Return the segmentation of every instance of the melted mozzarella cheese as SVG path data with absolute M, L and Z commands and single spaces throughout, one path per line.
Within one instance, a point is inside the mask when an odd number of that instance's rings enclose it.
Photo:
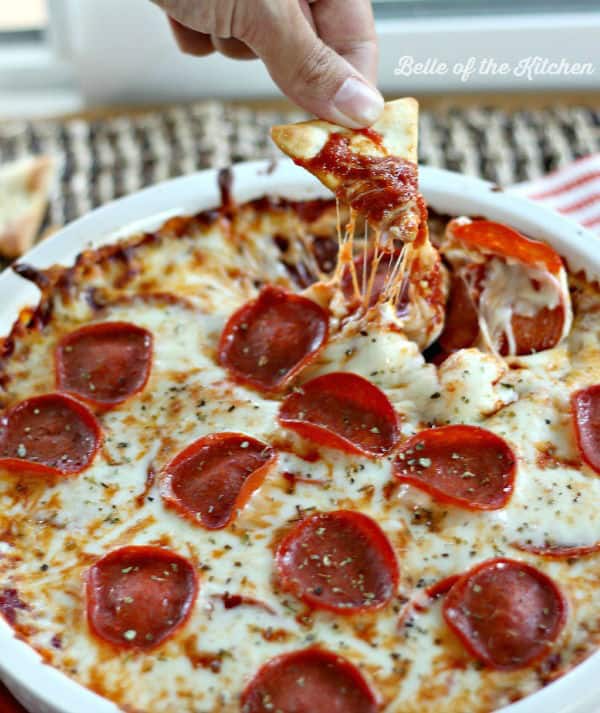
M 432 409 L 433 420 L 440 423 L 480 423 L 518 398 L 505 362 L 500 358 L 492 354 L 487 354 L 475 349 L 463 349 L 448 357 L 439 368 L 439 376 L 441 387 L 441 398 L 434 402 Z
M 506 336 L 509 354 L 516 354 L 517 348 L 512 319 L 514 315 L 534 318 L 543 307 L 552 310 L 560 305 L 564 306 L 566 315 L 560 340 L 564 339 L 570 330 L 572 321 L 568 288 L 564 271 L 557 277 L 547 271 L 525 266 L 515 261 L 508 261 L 492 258 L 486 266 L 486 274 L 479 302 L 479 317 L 482 334 L 487 344 L 492 346 L 501 343 L 502 337 Z
M 127 320 L 153 331 L 155 346 L 152 374 L 144 392 L 101 416 L 106 443 L 91 467 L 80 475 L 49 484 L 0 475 L 0 569 L 4 586 L 15 588 L 28 608 L 17 612 L 18 632 L 54 666 L 123 707 L 149 713 L 239 713 L 239 695 L 258 668 L 273 656 L 317 643 L 355 662 L 382 697 L 384 713 L 486 713 L 540 688 L 543 676 L 537 668 L 506 673 L 481 669 L 444 625 L 440 599 L 420 613 L 409 606 L 428 585 L 490 557 L 507 556 L 529 561 L 555 579 L 569 600 L 569 621 L 557 645 L 562 671 L 593 650 L 598 641 L 598 560 L 552 561 L 514 549 L 515 541 L 585 544 L 600 540 L 597 507 L 600 479 L 581 463 L 572 434 L 568 405 L 571 381 L 581 386 L 596 378 L 600 335 L 600 293 L 589 285 L 582 288 L 587 296 L 566 344 L 546 352 L 506 362 L 473 349 L 459 351 L 440 368 L 426 362 L 417 347 L 383 318 L 365 328 L 350 323 L 333 337 L 301 379 L 340 369 L 360 374 L 384 390 L 400 415 L 405 436 L 433 424 L 473 422 L 506 438 L 518 457 L 514 497 L 502 511 L 473 512 L 441 504 L 413 486 L 393 484 L 391 457 L 370 459 L 321 448 L 317 461 L 305 455 L 315 447 L 284 430 L 277 421 L 279 401 L 232 383 L 215 359 L 216 342 L 228 316 L 256 292 L 252 273 L 242 271 L 248 253 L 258 252 L 259 279 L 287 284 L 269 236 L 286 228 L 280 215 L 271 226 L 265 217 L 236 248 L 230 233 L 218 224 L 197 233 L 143 247 L 136 257 L 140 269 L 123 288 L 116 287 L 120 266 L 99 270 L 67 300 L 56 299 L 56 314 L 44 331 L 16 339 L 15 352 L 7 364 L 6 404 L 53 388 L 52 351 L 59 336 L 89 320 Z M 279 538 L 304 512 L 357 509 L 377 520 L 397 553 L 401 573 L 398 597 L 376 614 L 345 618 L 318 611 L 306 619 L 300 601 L 280 590 L 274 579 L 273 553 Z M 156 652 L 117 652 L 89 635 L 81 580 L 94 559 L 121 545 L 152 543 L 169 547 L 191 560 L 200 577 L 200 592 L 189 621 Z M 229 528 L 206 531 L 164 507 L 155 482 L 165 464 L 193 440 L 216 431 L 240 431 L 276 446 L 279 460 Z M 268 606 L 226 609 L 220 599 L 225 592 L 254 598 Z M 106 307 L 92 310 L 86 297 L 90 282 L 105 291 Z M 174 292 L 180 300 L 134 297 L 143 292 Z M 293 484 L 282 474 L 293 473 L 304 479 Z M 296 218 L 287 234 L 296 235 Z

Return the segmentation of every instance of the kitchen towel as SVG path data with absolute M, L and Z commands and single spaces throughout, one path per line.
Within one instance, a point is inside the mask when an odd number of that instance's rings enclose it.
M 596 153 L 575 161 L 561 169 L 553 172 L 539 179 L 515 185 L 511 189 L 564 215 L 576 221 L 586 228 L 600 236 L 600 153 Z

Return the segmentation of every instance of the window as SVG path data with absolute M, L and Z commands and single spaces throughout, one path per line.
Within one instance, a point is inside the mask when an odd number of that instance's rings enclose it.
M 76 110 L 81 103 L 72 78 L 72 71 L 68 64 L 61 61 L 56 51 L 58 44 L 54 24 L 55 18 L 62 22 L 61 11 L 64 7 L 65 0 L 0 0 L 0 119 L 22 116 L 37 116 Z
M 567 3 L 562 0 L 373 0 L 376 16 L 382 18 L 414 17 L 465 16 L 487 15 L 491 14 L 504 15 L 535 13 L 548 13 L 552 12 L 567 13 L 598 10 L 598 0 L 571 0 Z
M 6 41 L 12 38 L 22 40 L 25 33 L 32 38 L 39 38 L 47 24 L 47 9 L 45 0 L 20 0 L 16 2 L 4 2 L 0 8 L 0 41 Z

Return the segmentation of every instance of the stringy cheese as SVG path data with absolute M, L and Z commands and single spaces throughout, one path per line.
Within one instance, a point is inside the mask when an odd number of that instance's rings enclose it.
M 513 315 L 534 318 L 544 306 L 551 310 L 562 304 L 568 303 L 568 288 L 565 275 L 558 279 L 547 271 L 525 266 L 520 263 L 501 260 L 493 257 L 486 268 L 486 276 L 479 306 L 480 327 L 488 344 L 498 344 L 505 334 L 509 353 L 514 354 L 516 350 L 516 342 L 512 324 Z M 565 319 L 561 339 L 569 333 L 571 322 L 570 316 Z
M 565 316 L 559 342 L 569 334 L 572 324 L 572 312 L 566 271 L 561 269 L 557 276 L 545 269 L 529 265 L 512 258 L 502 258 L 482 253 L 474 248 L 470 249 L 458 241 L 454 234 L 454 227 L 449 227 L 441 250 L 454 268 L 460 271 L 465 266 L 483 263 L 485 271 L 481 285 L 473 284 L 478 279 L 477 272 L 461 271 L 471 295 L 479 295 L 477 306 L 482 345 L 494 352 L 506 337 L 508 354 L 516 354 L 517 342 L 513 328 L 513 316 L 533 318 L 544 308 L 552 310 L 562 304 Z M 472 222 L 466 217 L 459 217 L 452 222 L 452 226 L 460 226 Z

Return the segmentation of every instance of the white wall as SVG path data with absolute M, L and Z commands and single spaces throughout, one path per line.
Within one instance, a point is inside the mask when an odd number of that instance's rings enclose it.
M 526 16 L 426 19 L 381 22 L 379 28 L 381 43 L 380 87 L 393 94 L 427 91 L 505 90 L 518 88 L 553 89 L 600 88 L 600 5 L 597 13 Z M 200 59 L 183 56 L 177 49 L 161 11 L 148 0 L 51 0 L 52 10 L 59 15 L 55 24 L 56 39 L 65 56 L 72 61 L 78 81 L 89 103 L 125 103 L 211 97 L 267 96 L 276 93 L 268 74 L 259 62 L 235 62 L 219 56 Z M 535 55 L 558 62 L 563 58 L 569 62 L 591 63 L 593 73 L 553 75 L 547 72 L 532 78 L 514 76 L 518 61 Z M 512 69 L 504 75 L 473 73 L 466 82 L 453 73 L 454 65 L 467 62 L 471 56 L 477 68 L 484 58 L 508 63 Z M 401 56 L 411 56 L 422 62 L 434 58 L 449 65 L 446 73 L 414 73 L 410 76 L 395 75 L 394 71 Z
M 53 53 L 43 46 L 0 45 L 0 118 L 44 116 L 82 110 L 85 104 L 160 102 L 204 97 L 231 98 L 278 96 L 278 91 L 259 62 L 240 63 L 218 56 L 200 59 L 185 57 L 178 51 L 162 14 L 149 0 L 48 0 L 51 11 L 52 41 L 66 61 L 58 61 Z M 388 21 L 378 23 L 381 50 L 380 87 L 393 95 L 425 92 L 534 90 L 545 89 L 600 89 L 600 2 L 596 13 L 543 15 Z M 519 61 L 535 55 L 557 61 L 592 63 L 593 74 L 538 74 L 530 80 L 525 76 L 472 74 L 466 83 L 451 71 L 457 63 L 464 63 L 474 56 L 476 65 L 486 58 L 507 62 L 514 69 Z M 413 72 L 410 76 L 395 75 L 394 70 L 402 56 L 409 56 L 422 63 L 434 58 L 449 65 L 443 74 Z
M 264 95 L 274 91 L 270 77 L 259 62 L 237 62 L 216 56 L 201 59 L 185 56 L 177 48 L 163 13 L 148 0 L 57 0 L 67 9 L 56 30 L 57 46 L 63 49 L 65 58 L 71 61 L 82 90 L 89 103 L 133 103 L 137 101 L 164 101 L 199 97 Z

